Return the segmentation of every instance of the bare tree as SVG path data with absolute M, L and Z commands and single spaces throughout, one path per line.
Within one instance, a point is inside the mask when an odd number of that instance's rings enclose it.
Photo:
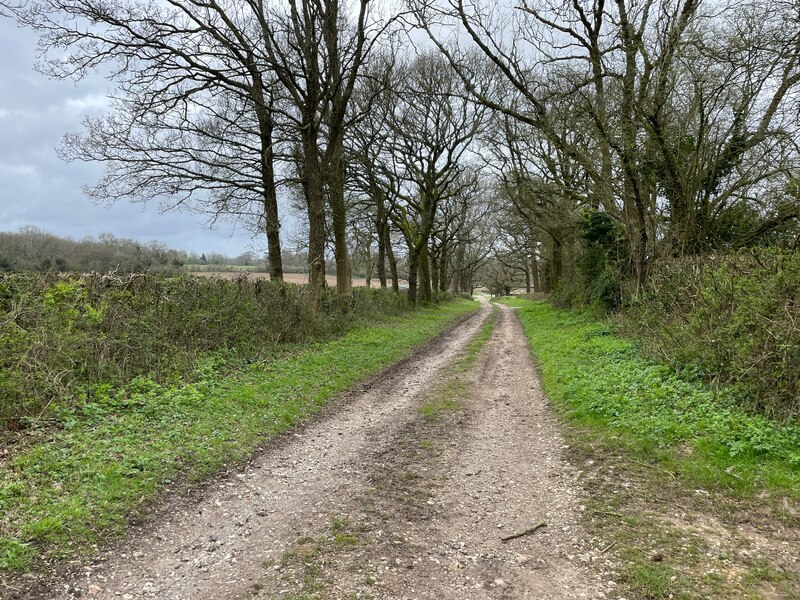
M 113 201 L 123 198 L 164 200 L 165 207 L 190 207 L 217 215 L 234 215 L 260 224 L 267 237 L 272 277 L 281 279 L 279 223 L 274 164 L 274 134 L 275 80 L 268 75 L 254 3 L 177 0 L 166 3 L 131 3 L 120 0 L 104 1 L 34 0 L 16 12 L 19 21 L 40 32 L 40 46 L 49 58 L 39 65 L 46 74 L 60 78 L 80 78 L 92 69 L 103 68 L 116 83 L 106 117 L 86 120 L 84 134 L 66 135 L 60 151 L 65 158 L 104 162 L 106 175 L 88 191 L 92 196 Z
M 420 286 L 420 296 L 425 302 L 432 299 L 429 253 L 429 241 L 434 230 L 437 208 L 444 199 L 455 196 L 470 182 L 462 177 L 471 143 L 484 120 L 485 109 L 462 97 L 458 80 L 442 59 L 429 51 L 420 55 L 398 70 L 396 85 L 398 103 L 389 127 L 392 143 L 385 170 L 393 175 L 387 180 L 396 186 L 392 191 L 397 200 L 390 213 L 391 220 L 402 233 L 408 247 L 408 266 L 409 298 L 412 303 L 416 302 L 418 281 Z
M 19 21 L 40 31 L 40 44 L 50 57 L 41 68 L 55 77 L 79 77 L 102 65 L 116 83 L 108 116 L 87 121 L 85 134 L 66 136 L 61 153 L 68 159 L 101 161 L 107 165 L 105 177 L 89 191 L 98 198 L 165 199 L 165 207 L 189 206 L 218 215 L 232 215 L 261 224 L 267 235 L 272 276 L 281 279 L 279 223 L 274 161 L 293 157 L 277 155 L 276 125 L 299 142 L 299 164 L 309 221 L 309 260 L 312 296 L 318 299 L 324 282 L 325 217 L 329 206 L 333 226 L 339 290 L 347 295 L 351 286 L 345 232 L 343 140 L 347 107 L 361 66 L 390 20 L 370 15 L 371 0 L 293 0 L 282 6 L 265 4 L 262 0 L 229 1 L 173 0 L 166 2 L 129 3 L 123 0 L 36 0 L 16 11 Z
M 396 202 L 395 190 L 399 187 L 391 169 L 385 168 L 385 159 L 389 154 L 392 143 L 388 125 L 397 105 L 397 96 L 392 91 L 392 80 L 395 75 L 395 55 L 391 52 L 382 52 L 364 72 L 355 93 L 351 109 L 353 125 L 348 131 L 346 144 L 349 169 L 347 173 L 349 186 L 356 206 L 372 215 L 377 244 L 376 268 L 381 287 L 387 287 L 386 264 L 388 260 L 393 290 L 399 292 L 397 266 L 392 246 L 389 212 Z
M 755 218 L 732 245 L 746 243 L 798 216 L 797 204 L 760 200 L 778 198 L 797 167 L 797 122 L 792 112 L 800 80 L 797 3 L 780 2 L 773 6 L 753 1 L 733 4 L 703 3 L 692 0 L 613 1 L 524 0 L 520 3 L 491 3 L 480 0 L 410 0 L 418 25 L 425 29 L 458 74 L 469 97 L 534 130 L 581 179 L 570 183 L 590 208 L 607 213 L 624 224 L 637 289 L 642 289 L 653 260 L 662 252 L 677 255 L 707 250 L 718 244 L 715 221 L 724 222 L 727 210 L 745 206 Z M 475 78 L 470 50 L 476 49 L 497 69 L 498 79 Z M 448 26 L 458 26 L 468 41 L 457 49 L 439 39 Z
M 337 287 L 342 294 L 350 294 L 351 279 L 346 236 L 344 137 L 348 125 L 348 106 L 361 69 L 376 42 L 390 25 L 391 19 L 371 16 L 372 0 L 358 0 L 352 4 L 335 0 L 291 0 L 285 10 L 259 11 L 268 64 L 287 91 L 294 108 L 291 118 L 299 141 L 302 181 L 307 204 L 309 225 L 309 262 L 311 287 L 317 298 L 324 284 L 325 204 L 330 205 L 337 274 Z

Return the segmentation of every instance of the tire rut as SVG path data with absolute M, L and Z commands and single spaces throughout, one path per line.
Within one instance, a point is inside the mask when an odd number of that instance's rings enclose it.
M 530 598 L 538 600 L 613 597 L 614 582 L 600 569 L 602 561 L 592 564 L 592 552 L 581 524 L 579 473 L 561 458 L 565 445 L 555 417 L 540 384 L 519 322 L 512 310 L 501 306 L 495 330 L 471 371 L 452 373 L 418 400 L 436 401 L 452 386 L 462 389 L 456 410 L 445 410 L 432 419 L 420 413 L 395 430 L 389 444 L 372 450 L 367 456 L 369 486 L 360 490 L 361 495 L 342 505 L 296 539 L 288 554 L 259 584 L 258 598 L 377 598 L 389 600 Z M 533 534 L 503 543 L 502 537 L 525 530 L 542 521 L 547 525 Z

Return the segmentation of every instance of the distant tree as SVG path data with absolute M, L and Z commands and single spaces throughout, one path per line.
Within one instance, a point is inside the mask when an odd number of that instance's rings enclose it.
M 353 150 L 358 157 L 362 191 L 374 199 L 379 211 L 384 204 L 388 219 L 397 231 L 401 232 L 407 248 L 408 295 L 410 302 L 416 303 L 418 295 L 426 303 L 433 299 L 431 252 L 431 240 L 437 229 L 438 212 L 442 204 L 475 184 L 466 174 L 472 141 L 483 123 L 486 109 L 460 95 L 461 84 L 444 59 L 434 52 L 426 52 L 404 61 L 386 61 L 386 72 L 380 76 L 386 88 L 376 90 L 373 104 L 379 108 L 379 118 L 364 118 L 356 128 L 359 132 L 353 142 Z M 380 140 L 375 146 L 371 140 Z

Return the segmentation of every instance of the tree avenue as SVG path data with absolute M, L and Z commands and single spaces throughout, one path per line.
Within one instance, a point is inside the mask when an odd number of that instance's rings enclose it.
M 483 0 L 416 0 L 388 5 L 369 0 L 218 1 L 34 0 L 22 6 L 5 3 L 2 9 L 39 33 L 44 58 L 38 68 L 54 78 L 80 77 L 99 68 L 113 83 L 105 115 L 87 119 L 82 132 L 67 134 L 59 150 L 65 159 L 103 162 L 106 174 L 87 191 L 101 201 L 158 199 L 167 208 L 182 207 L 241 222 L 266 240 L 272 279 L 282 279 L 281 223 L 288 219 L 283 197 L 295 191 L 299 201 L 312 300 L 318 304 L 325 286 L 326 261 L 331 257 L 339 294 L 349 296 L 354 267 L 399 292 L 405 278 L 411 303 L 433 301 L 441 291 L 471 291 L 476 285 L 558 292 L 611 305 L 646 292 L 659 263 L 759 246 L 797 246 L 799 206 L 798 111 L 800 76 L 800 9 L 792 1 L 724 3 L 713 0 L 533 0 L 490 2 Z
M 645 289 L 652 267 L 661 259 L 731 250 L 792 235 L 797 218 L 798 130 L 797 106 L 800 77 L 800 29 L 797 3 L 723 2 L 688 0 L 603 1 L 525 0 L 508 4 L 476 0 L 410 1 L 417 25 L 425 30 L 461 78 L 467 96 L 513 121 L 505 153 L 514 190 L 506 190 L 508 199 L 529 208 L 518 213 L 551 244 L 552 280 L 559 280 L 559 253 L 569 249 L 571 263 L 585 247 L 580 233 L 585 211 L 598 211 L 620 226 L 621 232 L 608 240 L 626 246 L 613 249 L 624 258 L 623 275 L 632 277 L 636 291 Z M 476 50 L 495 67 L 499 76 L 491 82 L 475 78 L 472 66 Z M 459 45 L 450 44 L 449 28 L 460 29 Z M 572 203 L 572 218 L 564 220 L 567 199 Z
M 81 77 L 94 68 L 105 68 L 116 86 L 109 99 L 109 111 L 104 117 L 86 120 L 84 133 L 66 135 L 60 151 L 65 158 L 105 162 L 106 175 L 88 191 L 100 199 L 162 199 L 168 207 L 186 206 L 221 216 L 233 216 L 267 235 L 271 276 L 282 279 L 280 227 L 276 165 L 287 162 L 280 149 L 288 142 L 298 141 L 309 228 L 308 253 L 312 297 L 318 299 L 323 287 L 327 204 L 332 216 L 339 291 L 347 295 L 351 287 L 345 232 L 342 152 L 345 112 L 360 68 L 385 23 L 370 16 L 370 0 L 342 4 L 337 0 L 305 0 L 270 5 L 260 1 L 230 2 L 183 0 L 148 3 L 44 0 L 16 9 L 19 20 L 40 32 L 40 45 L 49 58 L 39 65 L 51 77 Z

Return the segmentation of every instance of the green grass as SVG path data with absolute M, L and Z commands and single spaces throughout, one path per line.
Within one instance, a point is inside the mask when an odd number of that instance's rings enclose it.
M 428 420 L 434 420 L 444 413 L 449 412 L 454 412 L 460 410 L 462 404 L 459 400 L 466 392 L 466 386 L 461 382 L 449 381 L 441 390 L 437 391 L 436 396 L 422 404 L 419 408 L 420 414 Z
M 94 551 L 95 545 L 123 533 L 131 517 L 141 516 L 163 488 L 178 480 L 198 481 L 212 476 L 224 466 L 246 459 L 260 444 L 318 411 L 330 397 L 353 386 L 356 382 L 409 355 L 413 347 L 433 337 L 456 318 L 477 308 L 474 302 L 460 301 L 357 327 L 338 339 L 306 345 L 290 355 L 222 377 L 212 363 L 201 366 L 195 384 L 164 386 L 142 379 L 133 381 L 126 389 L 101 398 L 61 418 L 64 427 L 43 432 L 44 437 L 8 458 L 0 468 L 0 570 L 23 570 L 35 567 L 37 560 L 81 556 Z
M 615 335 L 610 326 L 591 315 L 559 310 L 547 304 L 517 299 L 503 299 L 505 303 L 516 307 L 539 367 L 546 392 L 565 421 L 571 459 L 588 471 L 584 482 L 587 530 L 605 546 L 612 541 L 618 561 L 618 592 L 631 600 L 776 597 L 761 592 L 774 586 L 784 598 L 799 598 L 800 576 L 769 547 L 746 555 L 738 552 L 738 540 L 747 540 L 739 524 L 748 524 L 763 531 L 781 531 L 784 526 L 795 527 L 799 520 L 789 505 L 800 497 L 800 426 L 774 421 L 739 408 L 729 389 L 713 390 L 701 382 L 683 379 L 667 367 L 641 357 L 634 344 Z M 698 521 L 719 525 L 714 535 L 694 526 Z M 793 543 L 791 534 L 785 531 L 775 543 Z M 678 512 L 685 516 L 685 522 L 671 520 Z
M 466 398 L 469 393 L 469 386 L 459 375 L 466 373 L 473 367 L 478 355 L 487 342 L 491 339 L 497 319 L 497 308 L 493 306 L 491 315 L 485 321 L 477 333 L 469 343 L 450 369 L 450 376 L 443 384 L 439 385 L 431 397 L 426 400 L 418 409 L 421 415 L 428 420 L 435 420 L 444 413 L 460 411 L 462 404 L 462 400 Z
M 542 373 L 544 384 L 551 398 L 574 423 L 601 433 L 612 446 L 624 447 L 638 457 L 675 474 L 686 484 L 744 497 L 751 496 L 764 489 L 774 489 L 800 499 L 800 424 L 776 422 L 759 415 L 750 414 L 737 407 L 734 399 L 723 390 L 715 391 L 699 382 L 682 379 L 669 368 L 643 358 L 632 343 L 614 335 L 609 326 L 589 315 L 558 310 L 547 304 L 510 298 L 506 304 L 520 307 L 519 315 Z
M 493 334 L 497 319 L 498 313 L 498 309 L 493 306 L 491 315 L 486 320 L 477 333 L 467 346 L 463 354 L 456 362 L 453 371 L 457 373 L 466 372 L 470 370 L 474 364 L 480 351 L 491 338 Z

